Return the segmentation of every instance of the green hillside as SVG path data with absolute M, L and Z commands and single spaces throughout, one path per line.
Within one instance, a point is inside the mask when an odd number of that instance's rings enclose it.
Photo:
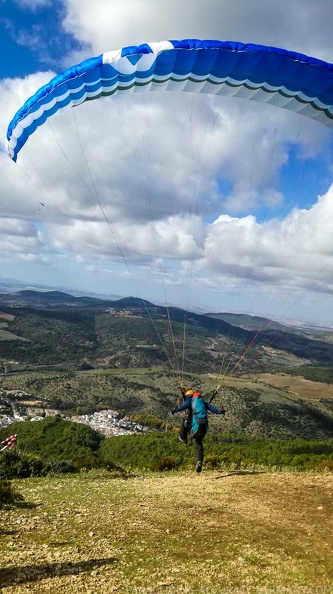
M 164 424 L 170 421 L 169 412 L 179 400 L 179 377 L 170 372 L 152 368 L 146 369 L 119 369 L 95 370 L 76 372 L 40 372 L 16 374 L 3 377 L 1 385 L 3 390 L 13 391 L 23 390 L 31 395 L 31 399 L 43 399 L 49 408 L 59 410 L 67 414 L 88 414 L 104 408 L 120 410 L 129 415 L 151 415 L 162 420 Z M 290 439 L 299 438 L 313 440 L 329 439 L 333 433 L 333 407 L 329 399 L 325 400 L 327 406 L 323 407 L 320 399 L 315 401 L 292 395 L 288 391 L 244 380 L 233 382 L 233 386 L 224 386 L 215 400 L 216 405 L 223 404 L 227 412 L 223 419 L 211 415 L 210 422 L 212 432 L 234 432 L 253 437 L 279 438 Z M 193 385 L 209 398 L 218 378 L 208 375 L 196 374 L 187 374 L 184 378 L 185 385 Z M 178 427 L 180 418 L 174 418 L 172 422 Z M 15 406 L 20 410 L 19 399 Z
M 7 392 L 24 391 L 33 399 L 45 401 L 47 407 L 68 414 L 87 414 L 109 407 L 133 415 L 151 415 L 165 422 L 179 395 L 179 384 L 194 386 L 208 396 L 218 383 L 224 386 L 215 403 L 223 403 L 227 411 L 222 426 L 223 431 L 240 433 L 246 436 L 291 439 L 297 438 L 320 440 L 331 437 L 333 416 L 332 395 L 328 393 L 321 398 L 312 392 L 311 399 L 302 394 L 302 388 L 294 390 L 256 383 L 255 376 L 262 372 L 303 373 L 307 379 L 328 383 L 332 381 L 330 364 L 333 356 L 333 345 L 322 340 L 312 339 L 304 334 L 284 332 L 279 329 L 267 329 L 260 334 L 233 326 L 224 321 L 174 308 L 168 309 L 130 297 L 116 301 L 89 299 L 89 303 L 59 292 L 41 293 L 31 291 L 9 296 L 1 317 L 0 356 L 1 390 L 5 399 Z M 220 430 L 216 419 L 211 420 L 212 431 Z M 17 299 L 29 305 L 17 307 Z M 321 390 L 316 384 L 312 391 Z
M 2 453 L 0 460 L 0 480 L 35 475 L 41 476 L 52 471 L 64 472 L 77 471 L 83 468 L 92 468 L 121 469 L 125 472 L 148 469 L 158 471 L 193 468 L 195 461 L 195 450 L 191 441 L 187 446 L 178 442 L 175 426 L 170 422 L 167 431 L 152 431 L 142 434 L 106 438 L 86 425 L 71 422 L 54 416 L 40 421 L 14 423 L 10 430 L 17 434 L 17 444 L 12 451 Z M 293 440 L 254 438 L 239 434 L 219 431 L 217 426 L 205 437 L 205 452 L 204 469 L 215 468 L 250 469 L 286 469 L 326 471 L 333 470 L 333 440 L 314 441 L 301 439 Z M 0 431 L 0 441 L 6 437 L 8 430 L 3 428 Z
M 267 370 L 273 366 L 293 364 L 303 360 L 318 365 L 330 365 L 333 355 L 333 343 L 310 338 L 305 334 L 290 332 L 268 326 L 261 332 L 234 326 L 222 320 L 187 312 L 177 308 L 166 308 L 131 298 L 110 302 L 89 299 L 89 305 L 84 301 L 79 307 L 75 297 L 73 303 L 66 294 L 43 294 L 42 303 L 40 294 L 30 291 L 26 297 L 27 307 L 18 307 L 7 301 L 6 311 L 10 313 L 11 318 L 1 322 L 0 345 L 0 362 L 13 362 L 31 368 L 51 366 L 66 369 L 79 369 L 88 365 L 95 368 L 108 367 L 148 367 L 157 365 L 173 369 L 180 367 L 189 372 L 219 372 L 225 362 L 230 369 L 237 365 L 237 372 Z
M 219 313 L 205 313 L 204 315 L 215 319 L 222 320 L 234 326 L 240 327 L 247 330 L 263 330 L 267 328 L 271 330 L 278 330 L 284 332 L 294 332 L 294 329 L 292 327 L 270 320 L 270 319 L 258 316 L 245 314 L 237 314 L 225 312 Z
M 62 364 L 67 367 L 77 368 L 84 362 L 89 361 L 94 366 L 109 365 L 102 359 L 109 358 L 111 367 L 140 366 L 148 366 L 158 363 L 173 366 L 175 348 L 181 353 L 184 329 L 183 321 L 174 320 L 171 331 L 164 317 L 154 320 L 143 314 L 134 312 L 131 316 L 116 316 L 86 308 L 53 307 L 48 309 L 40 308 L 10 309 L 15 318 L 6 324 L 6 330 L 21 340 L 6 340 L 6 334 L 0 342 L 0 358 L 8 361 L 15 360 L 22 364 L 37 365 L 55 365 Z M 207 360 L 207 366 L 215 363 L 209 354 L 201 356 L 207 348 L 207 343 L 217 334 L 217 330 L 188 325 L 187 332 L 188 347 L 187 352 L 189 365 L 197 365 L 200 358 L 203 369 Z

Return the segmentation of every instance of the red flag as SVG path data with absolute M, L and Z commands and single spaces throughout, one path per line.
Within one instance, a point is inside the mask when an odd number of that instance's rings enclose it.
M 13 434 L 3 440 L 0 444 L 0 446 L 4 446 L 0 449 L 0 453 L 1 452 L 6 449 L 11 450 L 15 445 L 17 438 L 17 434 Z

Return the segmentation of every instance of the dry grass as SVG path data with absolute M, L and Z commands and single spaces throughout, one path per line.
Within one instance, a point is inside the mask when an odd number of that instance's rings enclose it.
M 333 592 L 333 475 L 321 474 L 269 473 L 265 474 L 204 472 L 201 476 L 190 473 L 140 476 L 126 480 L 91 474 L 61 478 L 32 479 L 16 482 L 29 507 L 2 510 L 0 524 L 0 594 L 51 593 L 69 593 L 192 592 L 228 592 L 233 588 L 249 592 L 277 591 L 281 588 L 322 588 L 321 592 Z
M 21 340 L 25 341 L 26 339 L 22 337 L 16 335 L 6 330 L 7 324 L 1 324 L 0 322 L 0 340 L 8 341 L 9 340 Z
M 252 374 L 247 377 L 237 378 L 234 377 L 228 380 L 227 387 L 234 387 L 239 389 L 244 388 L 255 390 L 262 389 L 274 395 L 274 388 L 278 390 L 280 395 L 280 391 L 284 392 L 291 399 L 299 401 L 300 398 L 306 401 L 316 401 L 320 399 L 333 399 L 333 385 L 314 381 L 308 380 L 301 376 L 294 376 L 283 373 L 262 373 L 260 374 Z
M 264 374 L 258 374 L 257 378 L 263 382 L 274 386 L 281 389 L 286 388 L 296 395 L 308 400 L 316 400 L 320 398 L 328 398 L 333 399 L 333 385 L 308 380 L 300 376 L 294 376 L 286 374 L 273 374 L 268 373 Z

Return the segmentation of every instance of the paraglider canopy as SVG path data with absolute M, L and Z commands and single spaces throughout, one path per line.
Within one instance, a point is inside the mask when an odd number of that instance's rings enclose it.
M 9 125 L 7 133 L 7 149 L 10 157 L 15 161 L 20 150 L 33 132 L 60 109 L 79 105 L 84 102 L 122 91 L 153 90 L 178 90 L 235 96 L 268 103 L 292 110 L 317 120 L 333 128 L 333 65 L 305 55 L 273 47 L 227 41 L 186 39 L 179 41 L 165 41 L 126 47 L 94 57 L 70 68 L 39 89 L 18 111 Z

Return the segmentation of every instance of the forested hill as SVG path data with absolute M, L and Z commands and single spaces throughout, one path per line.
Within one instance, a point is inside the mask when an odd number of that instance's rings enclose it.
M 99 367 L 102 363 L 117 367 L 132 366 L 169 365 L 176 352 L 182 352 L 185 328 L 186 324 L 186 369 L 200 372 L 217 371 L 220 367 L 222 356 L 229 356 L 232 366 L 246 352 L 241 368 L 252 370 L 275 364 L 270 353 L 273 348 L 291 356 L 327 366 L 333 359 L 333 346 L 330 342 L 311 337 L 301 332 L 296 333 L 283 326 L 276 328 L 263 322 L 264 330 L 260 332 L 233 325 L 224 320 L 183 310 L 175 307 L 168 308 L 132 297 L 112 301 L 88 297 L 78 297 L 57 291 L 43 292 L 32 290 L 0 295 L 1 310 L 0 327 L 0 358 L 25 363 L 48 365 L 70 362 L 76 367 L 86 364 Z
M 243 328 L 243 329 L 250 330 L 261 331 L 268 328 L 270 331 L 275 330 L 286 333 L 302 332 L 302 330 L 297 327 L 288 326 L 279 322 L 273 321 L 268 318 L 253 315 L 243 314 L 239 314 L 224 312 L 219 313 L 205 313 L 204 315 L 211 318 L 222 320 L 231 325 Z

